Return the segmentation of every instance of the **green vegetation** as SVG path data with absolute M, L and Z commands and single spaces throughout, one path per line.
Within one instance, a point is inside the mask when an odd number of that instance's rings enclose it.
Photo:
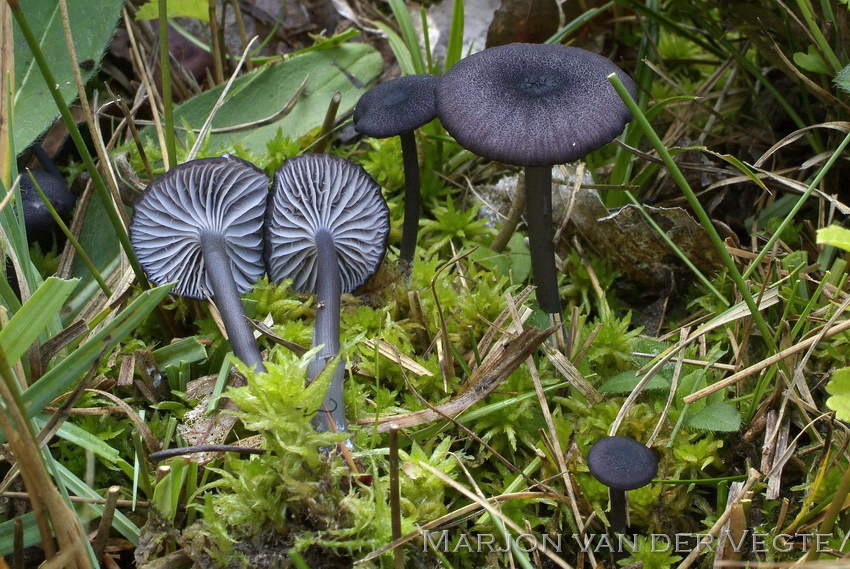
M 0 0 L 0 29 L 14 25 L 15 50 L 2 51 L 0 89 L 0 231 L 7 275 L 0 282 L 0 431 L 4 447 L 0 550 L 10 566 L 35 566 L 46 558 L 66 567 L 210 567 L 376 568 L 587 567 L 642 562 L 644 568 L 709 567 L 713 562 L 792 563 L 845 558 L 849 552 L 850 292 L 846 145 L 850 142 L 850 11 L 846 2 L 617 1 L 569 16 L 551 40 L 600 51 L 627 70 L 639 88 L 622 140 L 554 172 L 559 289 L 565 316 L 564 344 L 539 337 L 551 324 L 534 303 L 523 223 L 500 253 L 494 241 L 511 204 L 517 169 L 480 159 L 460 147 L 435 120 L 418 130 L 423 208 L 415 261 L 409 272 L 397 262 L 403 212 L 401 147 L 397 139 L 364 139 L 345 133 L 355 101 L 393 64 L 404 73 L 442 73 L 464 56 L 464 2 L 456 0 L 440 51 L 421 27 L 433 5 L 409 10 L 402 0 L 356 5 L 359 22 L 309 39 L 283 58 L 272 53 L 276 32 L 226 51 L 210 26 L 223 16 L 194 0 L 146 4 L 138 17 L 119 21 L 122 2 L 99 0 L 96 19 L 74 2 Z M 325 151 L 360 164 L 382 185 L 392 218 L 388 254 L 378 274 L 341 301 L 341 358 L 346 362 L 345 403 L 351 434 L 315 433 L 312 421 L 331 379 L 330 366 L 308 387 L 304 381 L 317 305 L 315 298 L 263 277 L 241 299 L 257 327 L 267 372 L 253 372 L 235 360 L 210 303 L 178 298 L 146 281 L 129 245 L 125 223 L 137 195 L 152 178 L 191 158 L 234 154 L 273 174 L 285 160 L 327 143 Z M 99 60 L 116 25 L 141 34 L 149 20 L 179 14 L 191 14 L 212 62 L 208 77 L 190 80 L 176 67 L 164 78 L 176 95 L 155 116 L 174 128 L 153 125 L 147 101 L 81 135 L 69 108 L 81 92 L 100 106 L 131 84 Z M 19 184 L 29 146 L 60 113 L 74 146 L 62 169 L 91 184 L 69 225 L 89 262 L 72 248 L 47 250 L 26 240 Z M 659 460 L 658 478 L 628 495 L 632 551 L 617 555 L 607 546 L 609 491 L 587 470 L 586 453 L 597 440 L 616 433 L 648 444 Z M 133 82 L 144 83 L 160 46 L 148 38 L 134 46 Z M 66 26 L 85 74 L 77 79 L 69 66 Z M 343 94 L 333 129 L 322 127 L 335 91 Z M 228 446 L 179 455 L 153 454 L 202 443 Z M 712 548 L 697 549 L 697 534 L 714 536 Z M 652 547 L 678 537 L 687 546 Z M 542 547 L 560 538 L 561 551 Z M 248 385 L 226 387 L 240 375 Z

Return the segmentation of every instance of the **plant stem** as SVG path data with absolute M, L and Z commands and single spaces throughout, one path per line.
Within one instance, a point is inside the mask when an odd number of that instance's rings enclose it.
M 163 114 L 165 126 L 166 153 L 167 159 L 166 170 L 176 166 L 176 147 L 173 115 L 169 45 L 168 33 L 167 0 L 159 0 L 159 50 L 162 92 Z
M 608 78 L 613 87 L 632 113 L 636 122 L 655 149 L 667 168 L 672 178 L 677 184 L 684 195 L 694 213 L 705 230 L 749 310 L 765 342 L 773 353 L 778 349 L 773 339 L 773 335 L 758 307 L 745 281 L 708 215 L 661 140 L 628 92 L 619 77 L 612 73 Z
M 338 355 L 340 347 L 340 311 L 341 279 L 338 259 L 333 237 L 327 229 L 320 229 L 315 235 L 318 262 L 317 297 L 317 306 L 313 340 L 313 347 L 323 346 L 308 367 L 307 373 L 308 381 L 312 382 L 323 370 L 329 361 Z M 331 430 L 331 419 L 339 432 L 347 431 L 343 391 L 345 364 L 339 361 L 324 399 L 324 408 L 314 417 L 314 424 L 319 432 Z
M 247 321 L 247 317 L 231 271 L 231 262 L 227 250 L 225 239 L 222 235 L 203 231 L 200 237 L 202 255 L 207 273 L 209 277 L 216 305 L 220 313 L 234 353 L 242 362 L 260 372 L 266 371 L 252 330 Z
M 405 204 L 402 239 L 400 249 L 400 261 L 406 262 L 409 266 L 413 264 L 418 233 L 420 210 L 420 175 L 417 148 L 414 131 L 408 131 L 400 135 L 405 183 Z
M 526 202 L 526 209 L 532 269 L 537 299 L 541 309 L 550 314 L 562 315 L 555 262 L 553 217 L 552 212 L 552 185 L 551 166 L 530 166 L 525 168 Z

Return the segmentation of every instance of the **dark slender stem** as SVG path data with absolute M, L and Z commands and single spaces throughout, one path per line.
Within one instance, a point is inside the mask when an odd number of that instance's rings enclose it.
M 626 492 L 623 490 L 618 490 L 613 488 L 609 488 L 610 508 L 610 513 L 609 518 L 611 531 L 614 535 L 610 536 L 614 539 L 616 534 L 624 534 L 626 530 Z
M 538 303 L 543 310 L 550 314 L 557 314 L 562 322 L 562 311 L 558 289 L 554 247 L 554 234 L 552 210 L 552 179 L 550 166 L 535 166 L 525 168 L 526 180 L 526 208 L 532 269 Z
M 398 425 L 391 425 L 389 433 L 389 471 L 392 539 L 395 541 L 402 537 L 400 505 L 399 455 L 398 448 Z M 404 569 L 404 558 L 401 546 L 393 549 L 394 569 Z
M 32 146 L 32 151 L 38 160 L 45 172 L 46 172 L 58 178 L 62 179 L 62 176 L 55 164 L 43 148 L 40 143 L 36 142 Z
M 417 241 L 420 210 L 420 175 L 417 148 L 414 131 L 408 131 L 400 135 L 405 181 L 405 206 L 402 239 L 400 249 L 400 260 L 412 266 Z
M 221 316 L 234 353 L 242 362 L 258 371 L 265 371 L 261 355 L 245 312 L 233 275 L 224 237 L 220 234 L 202 233 L 200 241 L 205 266 L 212 288 L 212 293 Z
M 318 264 L 317 307 L 313 340 L 313 347 L 324 345 L 308 367 L 308 379 L 311 383 L 322 371 L 330 360 L 338 355 L 340 347 L 340 311 L 341 279 L 338 259 L 332 236 L 327 230 L 319 230 L 315 236 Z M 345 366 L 341 360 L 335 371 L 324 400 L 324 408 L 315 416 L 314 423 L 318 431 L 331 431 L 331 419 L 339 432 L 347 431 L 344 402 L 343 387 Z

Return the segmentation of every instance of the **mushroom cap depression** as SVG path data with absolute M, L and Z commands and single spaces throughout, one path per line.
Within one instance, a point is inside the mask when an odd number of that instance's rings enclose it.
M 129 232 L 132 244 L 141 265 L 154 285 L 177 280 L 174 291 L 181 296 L 202 299 L 213 294 L 201 252 L 201 239 L 216 235 L 223 235 L 237 288 L 241 292 L 247 291 L 265 271 L 262 254 L 264 214 L 268 192 L 268 178 L 266 173 L 247 161 L 227 155 L 190 161 L 176 166 L 150 183 L 136 203 Z
M 333 239 L 339 262 L 342 293 L 349 293 L 367 281 L 378 270 L 386 251 L 390 226 L 388 208 L 382 195 L 380 186 L 362 167 L 342 158 L 324 154 L 305 154 L 287 160 L 275 174 L 267 214 L 267 227 L 275 229 L 266 231 L 266 254 L 270 279 L 277 281 L 291 277 L 295 289 L 301 292 L 315 292 L 318 276 L 318 259 L 314 237 L 320 230 L 327 230 Z
M 360 133 L 375 138 L 385 138 L 399 135 L 420 127 L 436 118 L 437 114 L 435 103 L 435 88 L 439 78 L 431 75 L 421 74 L 399 77 L 379 84 L 362 95 L 356 106 L 353 118 L 355 130 Z
M 587 459 L 589 469 L 592 475 L 609 488 L 626 491 L 642 487 L 650 483 L 657 473 L 657 459 L 650 449 L 632 438 L 619 436 L 611 436 L 598 440 L 589 451 Z
M 439 81 L 436 92 L 438 116 L 446 130 L 464 147 L 485 158 L 519 166 L 546 166 L 574 161 L 610 142 L 622 132 L 632 116 L 606 77 L 612 73 L 616 73 L 635 99 L 636 91 L 633 81 L 606 57 L 578 48 L 556 45 L 514 43 L 481 51 L 459 61 Z

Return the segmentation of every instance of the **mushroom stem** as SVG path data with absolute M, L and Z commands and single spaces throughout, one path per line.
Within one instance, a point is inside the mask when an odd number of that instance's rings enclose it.
M 234 353 L 242 362 L 260 372 L 266 372 L 261 355 L 250 326 L 235 282 L 230 267 L 231 263 L 224 235 L 202 230 L 200 235 L 201 251 L 212 289 L 212 293 L 221 316 Z
M 316 286 L 317 306 L 313 340 L 313 346 L 323 346 L 312 362 L 308 365 L 307 374 L 309 383 L 315 380 L 330 360 L 338 355 L 340 347 L 340 298 L 342 289 L 339 262 L 332 235 L 326 228 L 317 231 L 314 238 L 317 251 L 317 282 Z M 339 432 L 347 431 L 343 392 L 344 373 L 345 365 L 340 361 L 335 371 L 323 402 L 325 408 L 315 416 L 314 423 L 318 432 L 331 430 L 331 418 Z
M 624 534 L 627 526 L 626 521 L 626 511 L 627 507 L 626 496 L 626 491 L 612 488 L 609 488 L 610 510 L 610 514 L 609 518 L 610 524 L 610 528 L 613 534 Z
M 405 206 L 402 239 L 400 249 L 400 260 L 412 266 L 416 246 L 420 212 L 420 174 L 417 148 L 414 131 L 408 131 L 400 134 L 405 182 Z
M 555 262 L 553 217 L 552 212 L 552 185 L 551 166 L 529 166 L 525 168 L 526 204 L 526 211 L 532 269 L 538 303 L 543 310 L 550 314 L 562 315 Z

